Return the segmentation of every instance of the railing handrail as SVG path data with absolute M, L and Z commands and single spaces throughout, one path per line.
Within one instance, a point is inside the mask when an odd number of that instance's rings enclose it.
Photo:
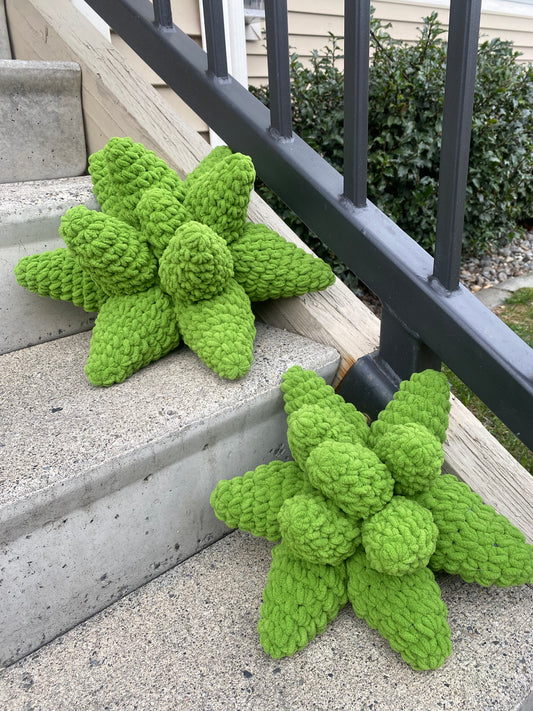
M 420 341 L 440 358 L 533 450 L 533 426 L 524 431 L 533 412 L 533 350 L 465 288 L 448 289 L 433 275 L 434 259 L 367 199 L 361 208 L 344 197 L 343 177 L 294 133 L 289 140 L 271 129 L 271 112 L 230 76 L 221 79 L 211 70 L 206 53 L 180 29 L 162 31 L 154 21 L 154 8 L 148 0 L 86 0 L 183 100 L 234 149 L 251 156 L 258 174 L 281 198 L 383 301 L 387 321 L 393 319 L 413 341 Z M 382 331 L 382 344 L 385 350 L 393 348 Z

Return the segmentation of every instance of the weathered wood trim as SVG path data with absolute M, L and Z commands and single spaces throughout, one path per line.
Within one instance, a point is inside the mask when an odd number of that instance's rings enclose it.
M 83 100 L 88 132 L 89 151 L 97 150 L 113 135 L 127 135 L 151 148 L 183 176 L 207 154 L 209 147 L 159 96 L 155 90 L 125 64 L 119 53 L 65 0 L 7 0 L 6 6 L 15 55 L 19 58 L 78 61 L 82 68 Z M 533 477 L 511 457 L 466 408 L 453 399 L 450 430 L 445 447 L 446 457 L 445 469 L 454 473 L 469 484 L 489 503 L 520 527 L 533 543 Z M 378 343 L 379 321 L 339 280 L 324 292 L 257 305 L 257 314 L 267 322 L 335 347 L 341 354 L 340 376 L 361 356 L 375 349 Z M 290 240 L 302 246 L 298 238 L 258 196 L 254 195 L 250 207 L 251 220 L 264 222 Z

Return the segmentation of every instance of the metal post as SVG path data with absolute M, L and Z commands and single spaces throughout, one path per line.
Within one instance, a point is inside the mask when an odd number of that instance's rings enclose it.
M 458 288 L 460 271 L 462 238 L 464 222 L 465 201 L 474 94 L 481 6 L 481 0 L 451 0 L 445 96 L 439 181 L 439 192 L 434 271 L 434 275 L 449 292 Z
M 208 73 L 220 79 L 226 79 L 228 76 L 227 59 L 224 26 L 224 15 L 223 11 L 222 0 L 203 0 L 204 18 L 208 64 Z
M 290 81 L 288 26 L 287 0 L 265 0 L 265 13 L 270 104 L 271 128 L 275 134 L 282 138 L 292 138 L 292 115 Z
M 168 31 L 174 29 L 172 17 L 172 13 L 170 0 L 153 0 L 154 10 L 154 18 L 156 26 L 160 29 Z

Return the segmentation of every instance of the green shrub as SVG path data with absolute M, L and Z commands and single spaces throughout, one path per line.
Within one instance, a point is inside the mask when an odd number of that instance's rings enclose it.
M 437 198 L 445 79 L 446 43 L 441 36 L 444 31 L 435 14 L 425 17 L 415 44 L 393 39 L 388 32 L 388 26 L 373 18 L 371 30 L 372 57 L 370 67 L 368 197 L 427 250 L 432 252 L 436 228 Z M 533 67 L 517 63 L 518 54 L 510 42 L 494 39 L 480 44 L 479 51 L 463 244 L 466 252 L 482 252 L 493 242 L 509 241 L 516 233 L 519 221 L 533 217 Z M 295 53 L 291 58 L 291 72 L 294 130 L 337 169 L 342 172 L 343 122 L 343 88 L 342 55 L 336 38 L 331 34 L 329 45 L 321 52 L 313 51 L 309 67 L 304 67 Z M 336 273 L 350 281 L 354 276 L 329 251 L 263 186 L 259 191 L 321 257 L 330 259 Z M 268 89 L 251 87 L 251 92 L 268 104 Z

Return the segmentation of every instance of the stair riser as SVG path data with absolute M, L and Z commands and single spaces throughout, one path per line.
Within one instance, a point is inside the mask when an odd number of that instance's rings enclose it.
M 0 186 L 0 194 L 3 204 L 0 208 L 0 321 L 2 325 L 0 332 L 0 354 L 6 353 L 92 328 L 96 314 L 90 314 L 70 303 L 42 297 L 31 293 L 17 284 L 13 269 L 22 257 L 56 249 L 65 245 L 58 233 L 61 217 L 70 206 L 83 203 L 92 209 L 97 209 L 98 205 L 90 189 L 89 178 L 72 181 L 72 188 L 68 189 L 69 181 L 19 184 Z M 20 191 L 21 199 L 14 198 Z
M 280 392 L 271 389 L 231 414 L 205 421 L 174 438 L 145 447 L 140 453 L 88 473 L 77 493 L 77 499 L 85 505 L 72 508 L 77 492 L 71 491 L 61 498 L 61 484 L 55 491 L 34 495 L 30 512 L 25 502 L 9 511 L 0 534 L 3 544 L 0 559 L 0 594 L 3 601 L 0 625 L 3 631 L 0 652 L 0 664 L 10 664 L 104 608 L 125 594 L 194 554 L 226 533 L 228 529 L 214 517 L 209 501 L 210 494 L 219 479 L 231 477 L 277 458 L 287 458 L 286 421 Z M 337 365 L 336 361 L 316 370 L 328 379 L 332 378 Z M 51 515 L 48 501 L 55 501 Z

